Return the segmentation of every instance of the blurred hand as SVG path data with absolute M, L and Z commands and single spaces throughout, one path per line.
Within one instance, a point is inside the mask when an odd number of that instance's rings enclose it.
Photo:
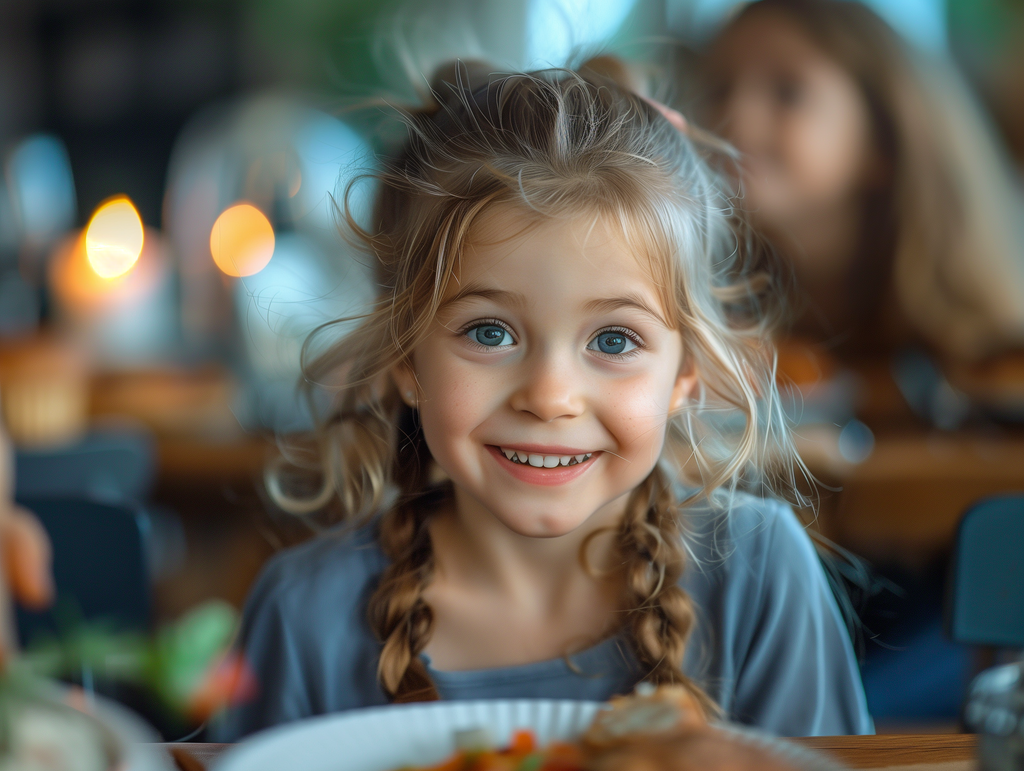
M 0 546 L 4 573 L 0 580 L 6 580 L 15 599 L 25 606 L 35 609 L 45 608 L 52 601 L 53 591 L 51 575 L 51 559 L 49 541 L 44 530 L 36 518 L 28 511 L 19 507 L 9 506 L 7 512 L 0 516 Z
M 12 622 L 6 603 L 8 592 L 19 602 L 30 608 L 41 609 L 49 604 L 53 595 L 50 547 L 48 537 L 38 520 L 28 511 L 13 503 L 13 450 L 2 425 L 0 425 L 0 662 L 15 639 L 9 626 Z

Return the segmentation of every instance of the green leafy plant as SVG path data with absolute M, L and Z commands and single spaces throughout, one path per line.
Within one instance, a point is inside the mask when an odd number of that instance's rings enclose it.
M 184 721 L 200 722 L 233 701 L 245 698 L 253 689 L 252 676 L 241 657 L 229 650 L 239 615 L 232 606 L 220 601 L 211 601 L 196 607 L 175 622 L 163 627 L 151 636 L 117 630 L 104 623 L 67 623 L 58 635 L 37 638 L 18 656 L 10 661 L 0 686 L 0 697 L 7 688 L 29 689 L 34 678 L 55 678 L 77 681 L 87 687 L 93 680 L 126 684 L 142 689 L 156 698 L 165 710 Z

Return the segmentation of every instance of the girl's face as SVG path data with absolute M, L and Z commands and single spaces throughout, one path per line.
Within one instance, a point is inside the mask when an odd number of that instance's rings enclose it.
M 463 256 L 458 274 L 427 339 L 412 352 L 412 368 L 400 368 L 394 375 L 402 394 L 415 393 L 424 437 L 435 460 L 454 482 L 458 515 L 494 518 L 515 533 L 533 538 L 568 534 L 600 512 L 599 522 L 610 521 L 624 508 L 627 495 L 647 477 L 661 454 L 668 415 L 681 407 L 695 380 L 684 368 L 681 334 L 667 323 L 659 292 L 624 239 L 593 219 L 546 220 L 534 225 L 509 207 L 497 207 L 476 230 L 485 237 Z
M 781 12 L 753 10 L 726 29 L 712 49 L 707 62 L 707 121 L 710 128 L 725 137 L 743 153 L 743 183 L 748 207 L 761 226 L 772 230 L 797 224 L 827 209 L 855 198 L 877 175 L 869 110 L 858 85 L 844 69 L 810 40 L 798 23 Z

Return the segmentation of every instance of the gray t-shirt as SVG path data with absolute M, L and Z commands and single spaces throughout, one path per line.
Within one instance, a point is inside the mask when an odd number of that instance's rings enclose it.
M 684 658 L 684 670 L 707 690 L 730 719 L 785 736 L 873 733 L 850 640 L 810 539 L 788 505 L 740 495 L 727 515 L 703 505 L 685 510 L 689 559 L 680 583 L 697 605 L 697 625 Z M 211 740 L 232 741 L 259 729 L 308 716 L 389 703 L 375 676 L 380 646 L 366 620 L 367 602 L 388 562 L 375 541 L 374 525 L 355 531 L 329 533 L 275 556 L 265 567 L 246 604 L 239 641 L 258 679 L 258 696 L 226 713 L 210 728 Z M 624 636 L 615 636 L 570 657 L 498 669 L 453 671 L 428 670 L 443 700 L 538 698 L 601 700 L 630 691 L 644 677 Z

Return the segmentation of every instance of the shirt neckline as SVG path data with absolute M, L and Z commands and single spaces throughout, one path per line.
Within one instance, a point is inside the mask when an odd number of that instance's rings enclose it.
M 541 679 L 570 675 L 579 677 L 597 674 L 606 674 L 612 669 L 620 669 L 631 665 L 633 658 L 620 632 L 604 639 L 590 647 L 567 656 L 505 667 L 464 670 L 438 670 L 433 667 L 427 654 L 421 652 L 420 656 L 431 679 L 437 683 L 464 686 Z

